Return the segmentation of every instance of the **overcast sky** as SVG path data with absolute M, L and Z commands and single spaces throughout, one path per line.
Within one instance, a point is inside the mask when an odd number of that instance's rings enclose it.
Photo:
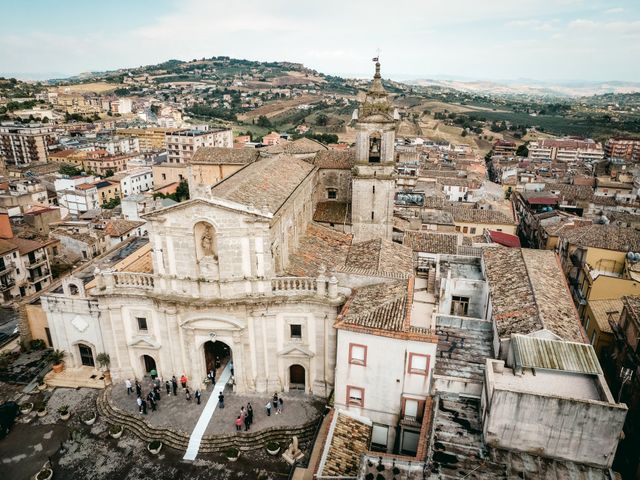
M 371 59 L 380 48 L 384 77 L 402 79 L 447 76 L 470 79 L 519 79 L 589 81 L 614 80 L 640 81 L 640 0 L 353 0 L 268 0 L 219 1 L 215 0 L 110 0 L 101 2 L 82 0 L 0 0 L 2 27 L 0 31 L 0 74 L 37 78 L 151 64 L 174 58 L 183 60 L 220 55 L 257 60 L 285 60 L 299 62 L 328 74 L 369 76 L 372 70 Z

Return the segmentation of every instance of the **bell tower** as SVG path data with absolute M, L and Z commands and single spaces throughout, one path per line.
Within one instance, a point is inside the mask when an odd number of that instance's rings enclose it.
M 391 103 L 381 81 L 380 64 L 376 57 L 376 71 L 370 88 L 359 110 L 355 127 L 356 131 L 356 151 L 352 179 L 352 223 L 354 242 L 358 242 L 380 238 L 391 240 L 395 184 L 394 170 L 395 156 L 394 148 L 396 124 Z

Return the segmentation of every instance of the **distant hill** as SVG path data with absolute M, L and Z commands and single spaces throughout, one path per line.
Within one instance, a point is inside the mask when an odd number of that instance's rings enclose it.
M 624 94 L 640 92 L 640 82 L 622 82 L 618 81 L 598 82 L 582 82 L 550 83 L 528 80 L 508 82 L 447 80 L 435 79 L 420 79 L 404 82 L 413 85 L 445 88 L 465 92 L 481 94 L 512 96 L 565 97 L 569 98 L 608 94 Z

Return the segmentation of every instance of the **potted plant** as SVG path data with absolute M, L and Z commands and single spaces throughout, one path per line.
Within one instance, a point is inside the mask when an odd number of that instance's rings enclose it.
M 44 467 L 36 476 L 36 480 L 49 480 L 52 478 L 53 472 L 51 468 L 47 467 Z
M 266 449 L 269 455 L 270 455 L 274 456 L 278 454 L 280 450 L 280 446 L 277 442 L 271 441 L 266 444 Z
M 69 407 L 68 405 L 64 405 L 60 407 L 59 407 L 57 411 L 58 411 L 61 420 L 65 421 L 69 419 L 70 417 Z
M 37 385 L 39 390 L 45 390 L 47 386 L 46 385 L 42 376 L 39 376 L 37 379 Z
M 96 412 L 84 412 L 81 417 L 82 421 L 87 425 L 92 425 L 95 423 L 97 416 Z
M 65 352 L 62 350 L 53 350 L 48 356 L 49 361 L 53 362 L 53 371 L 56 373 L 60 373 L 64 368 L 64 362 Z
M 104 353 L 100 353 L 96 356 L 96 360 L 101 368 L 103 369 L 104 377 L 105 384 L 111 384 L 111 376 L 109 368 L 110 366 L 110 358 L 109 354 L 102 352 Z
M 29 402 L 27 402 L 20 405 L 20 412 L 25 415 L 29 413 L 33 410 L 34 404 Z
M 158 440 L 154 440 L 150 442 L 149 443 L 147 447 L 150 453 L 154 454 L 158 454 L 160 451 L 162 447 L 162 442 Z
M 111 425 L 109 429 L 109 433 L 112 438 L 117 439 L 121 437 L 123 433 L 123 429 L 124 430 L 122 425 Z
M 41 402 L 41 403 L 38 404 L 36 408 L 36 413 L 38 417 L 44 417 L 47 413 L 46 404 Z
M 233 462 L 237 461 L 239 457 L 240 453 L 240 452 L 237 448 L 233 447 L 230 447 L 225 450 L 225 455 L 228 461 Z

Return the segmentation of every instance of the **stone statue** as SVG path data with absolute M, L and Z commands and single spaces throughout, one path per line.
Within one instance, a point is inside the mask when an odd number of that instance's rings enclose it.
M 200 241 L 202 256 L 215 256 L 215 252 L 213 242 L 213 231 L 212 226 L 206 225 Z
M 289 446 L 282 456 L 288 463 L 292 465 L 294 463 L 304 457 L 304 453 L 299 449 L 298 444 L 298 440 L 297 436 L 293 436 L 291 444 Z

